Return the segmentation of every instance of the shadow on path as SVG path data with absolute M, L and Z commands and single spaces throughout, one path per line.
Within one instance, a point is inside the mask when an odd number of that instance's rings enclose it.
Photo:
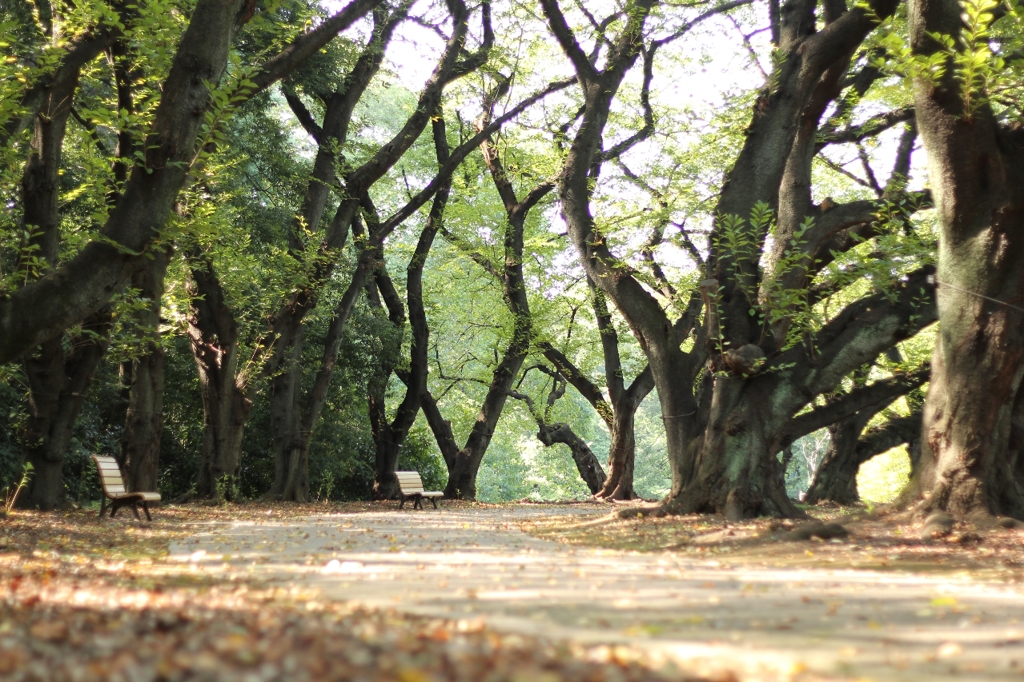
M 188 566 L 188 570 L 318 588 L 323 599 L 354 601 L 433 617 L 484 622 L 493 629 L 565 639 L 591 646 L 625 644 L 647 651 L 653 663 L 671 659 L 703 675 L 732 670 L 743 679 L 813 678 L 895 680 L 1023 680 L 1024 669 L 1024 593 L 1014 586 L 950 577 L 849 570 L 731 568 L 670 553 L 641 554 L 571 547 L 527 536 L 517 524 L 541 516 L 564 515 L 568 525 L 606 510 L 587 506 L 504 508 L 360 513 L 216 525 L 199 529 L 190 540 L 172 545 L 171 558 Z

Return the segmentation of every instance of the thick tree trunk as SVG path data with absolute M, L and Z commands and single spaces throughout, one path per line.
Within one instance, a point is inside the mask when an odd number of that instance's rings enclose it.
M 803 516 L 787 495 L 782 468 L 777 458 L 768 454 L 778 452 L 778 437 L 790 415 L 774 412 L 771 406 L 779 400 L 773 393 L 774 381 L 750 382 L 738 377 L 718 376 L 715 381 L 710 417 L 695 474 L 685 493 L 676 497 L 669 507 L 673 512 L 720 512 L 731 520 L 758 516 L 793 517 Z
M 107 348 L 112 317 L 108 309 L 88 318 L 82 326 L 90 335 L 74 339 L 69 353 L 65 356 L 63 348 L 64 337 L 54 339 L 42 345 L 35 354 L 25 358 L 25 370 L 30 390 L 28 422 L 23 437 L 26 460 L 33 465 L 34 472 L 27 489 L 18 498 L 18 505 L 46 510 L 64 507 L 68 504 L 63 481 L 63 464 L 74 425 L 85 399 L 95 371 Z
M 390 433 L 389 427 L 386 434 L 375 434 L 375 449 L 374 480 L 372 492 L 374 499 L 380 500 L 397 499 L 399 495 L 398 481 L 395 473 L 397 467 L 401 444 L 396 442 Z
M 633 409 L 623 408 L 615 410 L 610 433 L 610 446 L 608 460 L 608 474 L 603 486 L 594 494 L 598 499 L 621 500 L 636 499 L 633 483 L 635 456 L 635 406 Z
M 158 491 L 159 461 L 163 419 L 165 364 L 164 350 L 159 338 L 160 311 L 164 287 L 164 279 L 172 250 L 166 249 L 155 257 L 147 268 L 133 277 L 133 286 L 139 289 L 141 296 L 150 300 L 148 307 L 138 313 L 138 325 L 153 336 L 146 343 L 146 353 L 131 361 L 131 374 L 124 434 L 121 445 L 121 460 L 124 465 L 127 486 L 130 491 Z
M 218 501 L 232 501 L 238 498 L 238 479 L 241 463 L 241 450 L 245 421 L 251 409 L 251 402 L 235 384 L 232 378 L 219 371 L 207 372 L 200 370 L 200 379 L 204 410 L 204 432 L 200 455 L 201 461 L 196 493 L 202 498 Z
M 122 459 L 125 463 L 126 484 L 130 491 L 157 491 L 159 479 L 159 462 L 163 420 L 165 369 L 165 357 L 163 347 L 154 347 L 145 355 L 133 360 L 132 380 L 126 417 Z
M 1024 317 L 1019 306 L 1024 298 L 1024 131 L 1016 124 L 1002 125 L 985 99 L 992 93 L 974 92 L 974 106 L 968 109 L 958 68 L 950 55 L 939 82 L 921 79 L 914 86 L 917 121 L 928 156 L 940 227 L 938 264 L 940 333 L 933 356 L 932 375 L 924 409 L 922 456 L 914 485 L 925 497 L 921 511 L 943 510 L 959 517 L 996 514 L 1024 519 L 1024 483 L 1013 473 L 1016 466 L 1010 445 L 1014 410 L 1024 369 Z M 955 0 L 911 1 L 909 11 L 912 47 L 917 55 L 931 56 L 944 50 L 934 35 L 960 35 L 962 6 Z
M 817 246 L 840 231 L 871 220 L 871 211 L 861 205 L 859 222 L 834 223 L 820 218 L 824 212 L 810 201 L 811 168 L 819 120 L 840 91 L 853 52 L 877 23 L 875 16 L 889 16 L 896 6 L 891 0 L 874 3 L 871 13 L 864 6 L 834 13 L 826 6 L 824 28 L 816 31 L 815 1 L 791 0 L 785 4 L 779 38 L 780 59 L 772 72 L 772 84 L 758 98 L 740 155 L 727 176 L 716 209 L 715 246 L 708 259 L 707 272 L 715 278 L 701 284 L 707 306 L 705 321 L 713 348 L 712 369 L 716 372 L 706 429 L 692 477 L 682 488 L 672 488 L 670 510 L 722 513 L 731 519 L 763 515 L 790 517 L 803 516 L 788 497 L 776 453 L 782 450 L 786 423 L 815 396 L 834 389 L 842 378 L 873 357 L 912 328 L 912 301 L 902 300 L 903 309 L 882 311 L 865 301 L 851 306 L 819 333 L 814 343 L 787 349 L 788 324 L 771 324 L 773 286 L 799 290 L 811 280 Z M 777 209 L 779 232 L 774 243 L 778 249 L 806 249 L 804 263 L 786 272 L 774 272 L 775 254 L 769 253 L 767 279 L 761 265 L 772 219 L 763 217 L 767 208 Z M 788 236 L 810 217 L 818 229 L 798 248 Z M 793 372 L 771 368 L 789 353 L 802 356 Z M 726 234 L 756 246 L 733 249 Z M 923 275 L 918 276 L 913 293 L 920 296 Z M 858 327 L 856 315 L 865 318 Z
M 300 392 L 301 373 L 300 358 L 304 343 L 304 329 L 300 328 L 292 340 L 290 347 L 291 354 L 280 374 L 273 378 L 270 389 L 270 401 L 272 444 L 275 464 L 274 480 L 267 498 L 299 502 L 309 502 L 309 463 L 308 450 L 310 435 L 303 426 Z
M 813 504 L 827 499 L 844 505 L 860 500 L 855 479 L 860 466 L 875 456 L 900 445 L 907 444 L 911 463 L 911 477 L 913 478 L 919 466 L 920 456 L 921 412 L 920 407 L 908 416 L 892 418 L 886 423 L 862 433 L 863 426 L 880 408 L 870 410 L 870 415 L 859 414 L 840 421 L 829 427 L 833 440 L 817 471 L 805 498 L 806 502 Z
M 803 500 L 808 504 L 815 504 L 826 500 L 845 505 L 856 503 L 860 500 L 856 480 L 860 465 L 857 448 L 865 422 L 859 414 L 828 427 L 831 437 L 831 441 Z
M 190 260 L 192 277 L 187 286 L 192 297 L 188 325 L 190 343 L 197 366 L 204 409 L 204 428 L 197 493 L 201 498 L 219 501 L 234 499 L 237 491 L 245 422 L 252 405 L 246 394 L 245 387 L 238 375 L 239 356 L 238 335 L 235 319 L 224 298 L 224 294 L 211 265 L 203 260 L 201 254 L 194 252 Z

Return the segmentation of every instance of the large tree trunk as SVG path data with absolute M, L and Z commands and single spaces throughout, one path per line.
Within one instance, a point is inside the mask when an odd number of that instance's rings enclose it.
M 803 516 L 787 495 L 782 468 L 777 458 L 768 454 L 778 452 L 778 437 L 790 415 L 773 410 L 773 405 L 779 402 L 774 380 L 751 382 L 738 377 L 718 376 L 715 380 L 709 419 L 695 474 L 685 493 L 673 500 L 672 509 L 687 512 L 719 512 L 731 520 L 763 515 L 787 517 Z
M 239 357 L 238 334 L 234 316 L 224 298 L 224 293 L 210 263 L 206 262 L 197 251 L 190 259 L 192 277 L 187 286 L 191 299 L 188 333 L 198 371 L 204 410 L 204 429 L 196 493 L 202 498 L 218 501 L 234 500 L 237 490 L 245 422 L 252 405 L 238 374 Z
M 815 1 L 791 0 L 784 6 L 777 50 L 783 55 L 773 70 L 772 85 L 760 94 L 739 157 L 727 176 L 715 212 L 717 219 L 707 270 L 714 278 L 701 283 L 708 310 L 705 320 L 715 374 L 707 424 L 691 479 L 671 492 L 670 510 L 724 513 L 730 520 L 759 515 L 802 516 L 785 493 L 783 473 L 775 455 L 783 446 L 785 428 L 792 416 L 820 393 L 833 390 L 843 377 L 872 359 L 885 347 L 914 329 L 910 298 L 884 312 L 863 302 L 851 306 L 816 335 L 793 347 L 788 338 L 788 324 L 773 324 L 770 318 L 786 319 L 771 301 L 775 287 L 796 291 L 807 285 L 821 261 L 815 254 L 837 235 L 872 222 L 870 205 L 850 205 L 827 217 L 811 201 L 810 180 L 820 118 L 841 90 L 852 53 L 877 23 L 873 15 L 888 16 L 896 6 L 891 0 L 875 3 L 871 9 L 824 6 L 824 28 L 816 30 Z M 774 242 L 776 250 L 805 254 L 802 263 L 775 272 L 774 262 L 788 262 L 769 252 L 767 273 L 762 273 L 762 261 L 772 220 L 765 212 L 777 207 L 778 229 Z M 791 236 L 809 217 L 813 222 L 797 247 Z M 781 370 L 781 358 L 793 353 L 795 371 Z M 918 274 L 912 294 L 922 294 L 923 274 Z M 728 246 L 736 240 L 755 246 L 738 248 Z
M 600 489 L 594 493 L 598 499 L 620 500 L 629 500 L 637 498 L 633 487 L 635 456 L 635 416 L 636 408 L 616 409 L 610 431 L 610 442 L 607 478 Z
M 26 460 L 33 465 L 34 471 L 27 490 L 18 500 L 21 505 L 49 510 L 67 505 L 63 481 L 63 465 L 72 430 L 85 398 L 95 370 L 106 349 L 112 321 L 111 309 L 104 307 L 83 322 L 84 334 L 73 337 L 65 350 L 65 333 L 59 331 L 23 357 L 29 389 L 29 417 L 23 436 Z M 28 243 L 37 249 L 33 256 L 42 258 L 48 267 L 57 267 L 60 253 L 59 169 L 66 127 L 78 81 L 78 72 L 76 68 L 72 75 L 47 94 L 33 123 L 34 127 L 28 158 L 22 177 L 23 221 Z M 45 268 L 35 263 L 23 263 L 22 267 L 35 276 L 42 275 Z M 56 41 L 61 39 L 60 34 L 48 36 Z M 18 319 L 27 324 L 29 317 Z
M 149 300 L 149 305 L 138 313 L 138 325 L 152 335 L 145 343 L 145 353 L 131 361 L 130 384 L 124 434 L 122 438 L 121 460 L 125 467 L 126 483 L 129 491 L 158 491 L 159 461 L 163 419 L 165 368 L 164 350 L 159 338 L 160 312 L 164 287 L 164 279 L 172 250 L 166 249 L 155 257 L 147 268 L 133 277 L 133 286 L 139 289 L 141 296 Z
M 925 496 L 922 510 L 943 510 L 959 517 L 996 514 L 1024 519 L 1024 482 L 1015 475 L 1011 441 L 1013 415 L 1024 367 L 1024 317 L 1019 306 L 1024 298 L 1024 130 L 1015 124 L 1001 125 L 985 98 L 991 93 L 974 92 L 974 107 L 968 107 L 957 68 L 951 56 L 938 83 L 919 78 L 914 89 L 918 124 L 929 158 L 929 171 L 939 215 L 940 241 L 937 278 L 940 331 L 932 362 L 932 376 L 924 410 L 922 458 L 915 485 Z M 962 7 L 956 0 L 911 1 L 910 11 L 912 47 L 917 55 L 933 55 L 944 50 L 933 35 L 960 35 Z
M 860 500 L 856 480 L 860 465 L 857 448 L 866 420 L 859 414 L 828 427 L 831 439 L 828 447 L 813 477 L 804 499 L 807 504 L 814 504 L 826 500 L 845 505 L 856 503 Z
M 864 432 L 863 427 L 880 408 L 874 409 L 867 415 L 860 413 L 829 426 L 832 437 L 832 441 L 809 487 L 804 501 L 811 504 L 826 500 L 830 500 L 842 504 L 849 504 L 859 500 L 856 479 L 860 466 L 875 456 L 900 445 L 907 444 L 911 463 L 911 478 L 918 469 L 920 457 L 921 411 L 920 406 L 908 416 L 891 418 L 887 423 Z
M 19 505 L 47 510 L 63 507 L 68 504 L 63 481 L 63 464 L 74 425 L 85 399 L 95 371 L 107 348 L 112 320 L 110 310 L 104 310 L 86 320 L 82 327 L 89 335 L 72 338 L 71 351 L 65 356 L 63 336 L 43 344 L 36 353 L 25 358 L 25 369 L 30 391 L 29 417 L 23 437 L 26 458 L 33 466 L 34 472 L 27 489 L 18 499 Z
M 301 354 L 304 344 L 304 329 L 300 328 L 292 339 L 290 350 L 291 354 L 280 373 L 272 379 L 269 396 L 273 455 L 275 464 L 273 485 L 267 494 L 268 498 L 299 502 L 309 502 L 309 462 L 308 455 L 309 435 L 303 427 L 301 403 Z

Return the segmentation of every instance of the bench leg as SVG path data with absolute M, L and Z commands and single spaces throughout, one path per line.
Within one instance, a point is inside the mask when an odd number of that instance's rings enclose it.
M 404 495 L 401 498 L 400 505 L 399 509 L 402 510 L 407 499 Z
M 143 509 L 145 513 L 147 520 L 147 521 L 151 522 L 152 520 L 148 506 L 148 501 L 143 500 L 145 501 L 142 502 Z
M 106 504 L 107 500 L 105 496 L 101 498 L 101 507 L 99 513 L 99 517 L 102 518 L 106 510 Z
M 423 509 L 422 504 L 422 499 L 424 499 L 420 496 L 417 496 L 415 500 L 414 507 L 414 509 Z
M 110 518 L 114 518 L 117 512 L 121 505 L 121 500 L 112 500 L 110 507 Z
M 433 505 L 434 509 L 435 509 L 439 508 L 437 507 L 436 498 L 432 497 L 430 498 L 429 498 Z
M 132 509 L 135 516 L 138 521 L 141 521 L 141 519 L 138 508 L 138 501 L 133 501 L 132 504 Z

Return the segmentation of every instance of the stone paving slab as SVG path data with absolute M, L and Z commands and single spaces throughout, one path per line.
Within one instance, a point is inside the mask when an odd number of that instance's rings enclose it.
M 627 645 L 647 652 L 653 662 L 672 661 L 702 674 L 733 670 L 744 680 L 814 678 L 870 680 L 1024 680 L 1024 592 L 1017 586 L 953 577 L 851 570 L 730 568 L 672 553 L 643 554 L 572 547 L 531 537 L 518 529 L 520 521 L 563 513 L 570 524 L 606 510 L 587 506 L 522 506 L 510 509 L 389 511 L 213 525 L 198 528 L 195 537 L 171 547 L 171 556 L 192 570 L 241 578 L 247 576 L 319 590 L 321 599 L 350 600 L 370 606 L 396 608 L 413 614 L 484 623 L 497 630 L 567 639 L 586 645 Z

